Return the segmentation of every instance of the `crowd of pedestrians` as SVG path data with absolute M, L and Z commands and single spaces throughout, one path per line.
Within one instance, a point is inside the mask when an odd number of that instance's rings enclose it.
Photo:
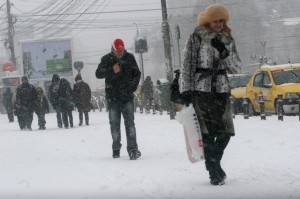
M 60 128 L 69 128 L 74 126 L 72 112 L 76 106 L 79 113 L 79 126 L 81 126 L 83 122 L 83 113 L 85 117 L 85 124 L 89 126 L 89 116 L 88 114 L 91 109 L 91 105 L 90 101 L 91 97 L 91 90 L 88 84 L 83 81 L 79 73 L 74 80 L 76 81 L 73 90 L 69 81 L 64 78 L 60 78 L 56 73 L 52 77 L 52 82 L 49 88 L 48 96 L 46 96 L 42 87 L 36 87 L 28 82 L 28 76 L 23 76 L 21 80 L 22 82 L 15 90 L 15 95 L 12 91 L 10 87 L 6 88 L 3 94 L 3 104 L 6 110 L 8 116 L 9 122 L 14 122 L 14 116 L 17 117 L 20 130 L 32 131 L 33 114 L 36 113 L 38 121 L 38 130 L 46 130 L 46 119 L 45 115 L 50 112 L 49 101 L 56 113 L 57 125 Z

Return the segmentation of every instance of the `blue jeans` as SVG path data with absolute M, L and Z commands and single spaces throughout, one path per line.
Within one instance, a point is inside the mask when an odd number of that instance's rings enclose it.
M 134 120 L 134 105 L 133 101 L 128 101 L 130 102 L 110 102 L 108 107 L 109 113 L 109 120 L 111 129 L 111 133 L 113 141 L 112 148 L 114 150 L 118 150 L 122 147 L 121 140 L 121 131 L 120 126 L 121 118 L 121 114 L 123 115 L 126 132 L 127 142 L 127 151 L 134 150 L 138 150 L 138 147 L 136 139 L 136 132 Z

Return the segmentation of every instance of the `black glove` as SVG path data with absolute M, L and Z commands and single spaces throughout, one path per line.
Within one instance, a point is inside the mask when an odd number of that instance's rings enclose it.
M 211 41 L 211 45 L 219 51 L 219 53 L 222 53 L 226 48 L 224 43 L 216 36 L 217 37 L 214 37 Z
M 225 44 L 217 37 L 214 37 L 211 41 L 211 45 L 218 50 L 219 54 L 220 54 L 219 58 L 221 59 L 225 59 L 229 56 L 229 52 L 227 48 L 226 50 Z
M 192 104 L 193 100 L 193 95 L 192 91 L 186 91 L 182 93 L 182 96 L 184 104 L 188 107 L 191 102 Z

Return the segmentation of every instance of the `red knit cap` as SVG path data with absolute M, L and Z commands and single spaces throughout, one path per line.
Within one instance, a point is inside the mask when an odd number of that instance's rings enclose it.
M 119 51 L 125 50 L 125 46 L 123 40 L 119 38 L 117 38 L 116 40 L 115 38 L 115 42 L 114 40 L 112 47 L 113 45 L 114 50 Z

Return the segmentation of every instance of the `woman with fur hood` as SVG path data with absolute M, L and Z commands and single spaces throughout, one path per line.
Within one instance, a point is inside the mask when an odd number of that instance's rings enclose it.
M 227 8 L 222 4 L 212 4 L 205 9 L 199 16 L 198 21 L 198 25 L 188 39 L 183 53 L 184 57 L 180 72 L 179 82 L 180 92 L 182 93 L 185 105 L 188 106 L 191 102 L 194 107 L 200 124 L 204 147 L 205 164 L 210 176 L 210 183 L 213 185 L 223 185 L 226 175 L 220 164 L 224 151 L 231 137 L 235 135 L 231 113 L 230 98 L 230 90 L 228 80 L 227 73 L 239 73 L 241 68 L 241 63 L 230 29 L 227 25 L 229 18 L 229 14 Z

